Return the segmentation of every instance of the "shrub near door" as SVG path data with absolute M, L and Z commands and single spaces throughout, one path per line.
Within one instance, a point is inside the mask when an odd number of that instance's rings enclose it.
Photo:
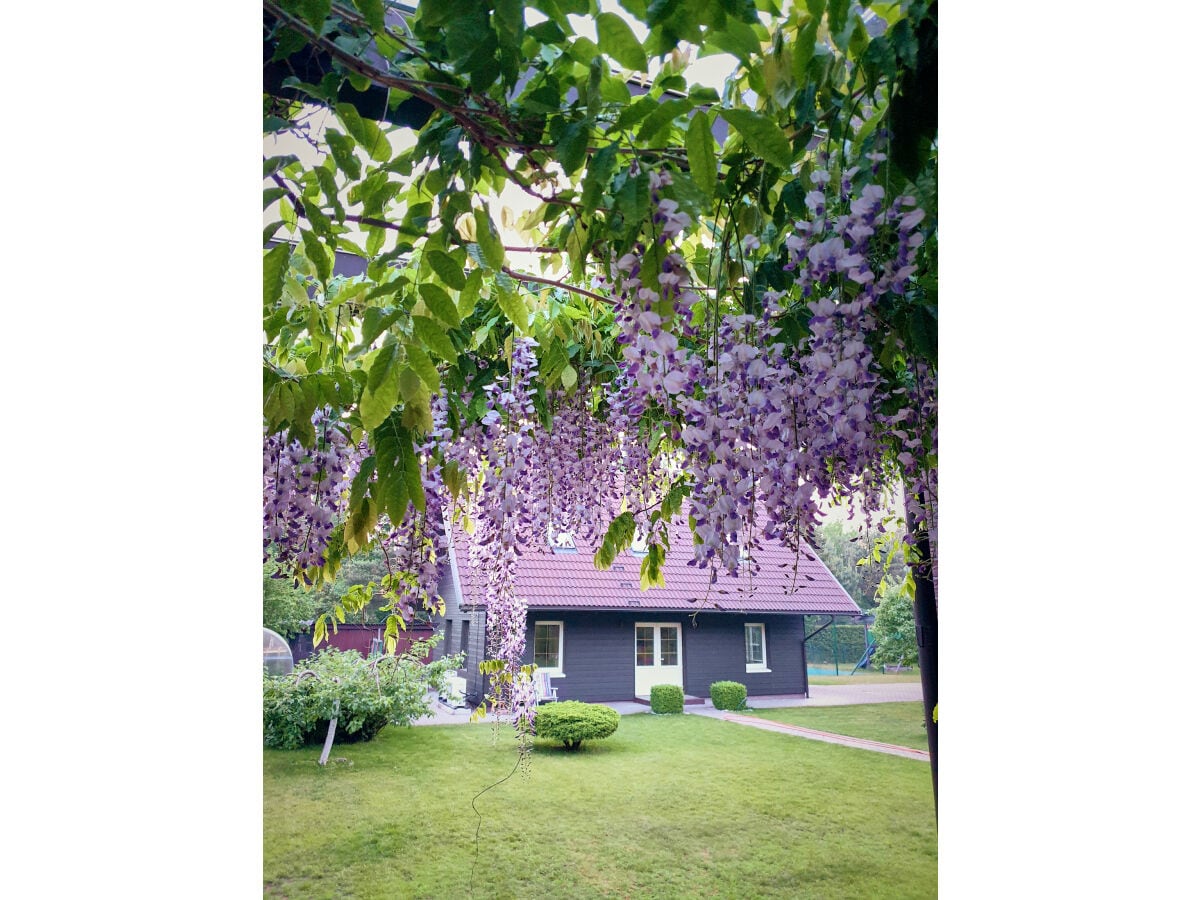
M 732 681 L 718 681 L 710 684 L 710 695 L 714 708 L 722 710 L 736 710 L 744 708 L 747 692 L 745 685 Z
M 674 714 L 683 712 L 684 702 L 684 694 L 682 688 L 676 685 L 656 685 L 651 688 L 650 696 L 651 704 L 651 712 L 659 714 Z

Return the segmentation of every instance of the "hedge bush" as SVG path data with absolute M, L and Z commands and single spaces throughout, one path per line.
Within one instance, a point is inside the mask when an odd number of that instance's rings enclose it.
M 710 684 L 710 695 L 714 708 L 724 710 L 736 710 L 745 708 L 745 702 L 747 694 L 747 689 L 745 685 L 732 681 L 719 681 Z
M 537 706 L 534 727 L 535 734 L 540 737 L 561 741 L 566 750 L 577 751 L 585 740 L 598 740 L 613 735 L 619 724 L 620 716 L 614 709 L 600 704 L 591 704 L 578 701 L 562 701 Z
M 684 693 L 681 687 L 667 684 L 652 686 L 650 694 L 652 712 L 660 714 L 669 714 L 682 713 L 684 705 Z
M 303 661 L 303 667 L 286 676 L 263 675 L 263 724 L 264 746 L 275 749 L 292 749 L 323 743 L 338 700 L 336 743 L 348 743 L 371 740 L 387 724 L 409 724 L 412 720 L 430 713 L 428 688 L 439 686 L 447 671 L 459 666 L 462 656 L 447 657 L 425 666 L 420 660 L 430 648 L 430 642 L 417 642 L 401 656 L 382 656 L 369 661 L 356 651 L 323 650 Z

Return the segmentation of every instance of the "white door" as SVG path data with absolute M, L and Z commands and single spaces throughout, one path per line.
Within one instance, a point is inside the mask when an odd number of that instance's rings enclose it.
M 648 696 L 652 686 L 660 684 L 673 684 L 683 688 L 681 629 L 680 624 L 635 623 L 635 695 Z

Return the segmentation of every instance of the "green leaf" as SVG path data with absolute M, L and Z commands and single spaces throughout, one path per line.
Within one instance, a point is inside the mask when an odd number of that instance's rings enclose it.
M 412 342 L 405 346 L 409 365 L 419 376 L 431 392 L 437 392 L 440 387 L 440 376 L 435 365 L 425 351 Z
M 556 336 L 552 336 L 548 339 L 538 341 L 541 347 L 540 362 L 540 371 L 547 384 L 551 384 L 560 377 L 563 371 L 569 364 L 569 359 L 562 341 Z
M 640 222 L 651 213 L 649 207 L 650 198 L 648 173 L 644 171 L 634 177 L 628 177 L 623 185 L 614 196 L 615 206 L 624 218 L 627 231 Z
M 418 512 L 424 512 L 426 508 L 426 499 L 422 479 L 420 463 L 415 453 L 412 440 L 408 440 L 401 443 L 401 449 L 404 463 L 403 468 L 403 475 L 408 489 L 408 493 L 413 505 Z M 428 407 L 428 398 L 426 397 L 425 406 Z
M 613 143 L 604 147 L 593 156 L 584 179 L 581 201 L 587 207 L 594 208 L 599 206 L 604 192 L 611 180 L 615 167 L 618 148 L 617 144 Z
M 570 124 L 563 132 L 556 146 L 556 157 L 567 175 L 571 175 L 581 168 L 586 157 L 587 142 L 589 134 L 589 128 L 586 122 L 581 121 Z
M 637 135 L 638 141 L 647 144 L 652 143 L 654 139 L 661 131 L 665 127 L 676 118 L 690 110 L 694 104 L 690 98 L 678 98 L 670 100 L 663 101 L 645 120 Z
M 568 395 L 573 394 L 578 382 L 578 372 L 568 363 L 563 370 L 561 376 L 561 382 Z
M 270 157 L 263 160 L 263 178 L 265 179 L 292 164 L 298 162 L 298 158 L 294 155 L 290 154 Z
M 808 84 L 807 67 L 813 56 L 816 43 L 817 31 L 820 24 L 820 14 L 811 19 L 799 28 L 798 35 L 792 47 L 792 74 L 796 85 Z
M 414 335 L 420 342 L 422 346 L 448 362 L 456 363 L 459 355 L 453 344 L 444 330 L 444 326 L 431 318 L 417 315 L 412 317 L 412 322 Z
M 359 402 L 359 411 L 363 427 L 370 432 L 383 423 L 396 405 L 399 394 L 400 367 L 397 362 L 399 353 L 398 344 L 388 343 L 375 358 L 368 375 L 368 380 Z
M 454 302 L 446 292 L 436 284 L 426 282 L 419 285 L 419 292 L 427 307 L 436 316 L 451 327 L 458 327 L 461 323 Z
M 331 9 L 331 0 L 298 0 L 297 5 L 302 16 L 313 28 L 319 34 L 322 30 L 323 24 Z
M 473 213 L 476 225 L 476 236 L 484 263 L 489 269 L 500 270 L 505 265 L 505 255 L 502 242 L 486 208 L 476 208 Z
M 608 12 L 602 12 L 596 18 L 596 22 L 599 45 L 601 52 L 610 56 L 628 69 L 643 73 L 648 70 L 648 62 L 643 48 L 626 22 L 618 15 Z
M 280 300 L 291 253 L 291 244 L 281 243 L 273 247 L 264 254 L 263 269 L 263 298 L 264 306 L 269 307 L 273 306 Z
M 372 159 L 378 162 L 390 162 L 392 153 L 390 144 L 376 122 L 362 117 L 354 106 L 348 103 L 338 103 L 335 108 L 339 118 L 349 133 L 367 152 Z
M 402 421 L 405 426 L 419 432 L 428 431 L 432 426 L 432 419 L 430 407 L 430 391 L 420 375 L 410 367 L 403 367 L 400 373 L 399 380 L 400 395 L 404 402 Z
M 316 234 L 308 230 L 303 230 L 301 234 L 303 239 L 305 256 L 312 262 L 316 269 L 318 278 L 323 284 L 327 283 L 332 272 L 332 263 L 329 252 Z
M 691 175 L 695 184 L 711 198 L 716 188 L 717 176 L 717 163 L 715 153 L 715 144 L 708 116 L 699 110 L 690 121 L 686 137 L 686 150 Z
M 657 108 L 659 101 L 654 97 L 646 95 L 639 98 L 624 109 L 618 117 L 616 124 L 618 130 L 629 128 L 647 116 Z
M 665 587 L 665 580 L 662 574 L 661 568 L 664 556 L 662 547 L 654 542 L 647 546 L 647 555 L 643 558 L 640 569 L 640 586 L 643 591 L 653 587 Z
M 320 236 L 327 237 L 332 233 L 329 219 L 315 202 L 310 201 L 308 197 L 300 197 L 304 214 L 314 232 Z
M 470 316 L 473 311 L 481 291 L 483 279 L 482 270 L 476 268 L 471 271 L 470 275 L 466 278 L 464 287 L 461 292 L 457 304 L 457 310 L 461 320 Z
M 322 164 L 312 170 L 326 198 L 326 202 L 333 210 L 335 216 L 340 223 L 345 217 L 345 211 L 339 200 L 339 191 L 334 174 L 334 168 Z
M 365 495 L 369 480 L 375 469 L 376 460 L 373 455 L 367 457 L 362 463 L 352 482 L 349 500 L 350 507 L 357 506 Z
M 357 181 L 361 176 L 361 163 L 354 151 L 354 144 L 353 140 L 335 129 L 329 127 L 324 134 L 336 166 L 352 180 Z
M 439 250 L 433 250 L 426 254 L 426 258 L 435 272 L 443 282 L 452 289 L 461 291 L 465 287 L 466 279 L 462 265 L 455 261 L 449 254 Z
M 610 524 L 601 543 L 594 555 L 594 564 L 597 569 L 605 570 L 611 567 L 619 553 L 631 546 L 636 530 L 635 522 L 632 512 L 626 511 L 617 516 Z
M 740 109 L 721 109 L 719 113 L 741 136 L 751 151 L 762 157 L 765 161 L 782 168 L 790 167 L 792 160 L 792 153 L 790 145 L 782 130 L 772 121 L 762 114 Z
M 827 6 L 828 18 L 830 33 L 836 36 L 842 31 L 846 23 L 848 13 L 850 4 L 850 0 L 828 0 Z
M 762 53 L 762 47 L 758 36 L 750 25 L 734 20 L 728 20 L 724 29 L 711 31 L 705 36 L 705 42 L 733 55 L 745 63 L 749 63 L 752 56 Z
M 382 31 L 384 27 L 384 7 L 383 0 L 353 0 L 353 4 L 360 12 L 370 28 L 375 31 Z
M 509 277 L 497 277 L 495 282 L 496 288 L 496 300 L 501 309 L 509 319 L 523 333 L 528 332 L 529 322 L 529 311 L 516 285 Z

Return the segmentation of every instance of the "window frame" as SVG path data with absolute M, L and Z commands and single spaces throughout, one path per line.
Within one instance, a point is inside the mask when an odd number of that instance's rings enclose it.
M 557 666 L 543 666 L 538 663 L 538 669 L 547 673 L 553 677 L 561 677 L 565 675 L 563 661 L 565 627 L 562 620 L 536 620 L 534 624 L 533 637 L 533 661 L 536 665 L 537 653 L 537 634 L 539 626 L 557 626 L 558 631 Z
M 750 629 L 755 628 L 759 630 L 762 655 L 762 662 L 756 662 L 746 661 L 745 672 L 750 673 L 756 673 L 769 672 L 766 634 L 765 623 L 759 622 L 749 623 L 744 623 L 744 645 L 748 656 Z

